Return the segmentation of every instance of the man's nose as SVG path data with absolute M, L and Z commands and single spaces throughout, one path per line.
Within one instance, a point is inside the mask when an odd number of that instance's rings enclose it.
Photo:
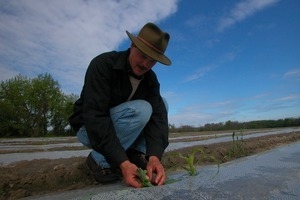
M 155 64 L 155 61 L 153 59 L 149 58 L 145 58 L 143 62 L 143 67 L 147 68 L 148 70 L 152 68 L 151 67 Z

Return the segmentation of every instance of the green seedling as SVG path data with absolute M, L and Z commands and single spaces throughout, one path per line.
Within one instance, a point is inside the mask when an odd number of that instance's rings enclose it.
M 172 179 L 167 179 L 164 183 L 164 185 L 171 184 L 176 182 L 180 180 Z
M 218 167 L 217 170 L 216 174 L 212 177 L 215 178 L 219 173 L 220 168 L 220 164 L 219 160 L 217 160 L 214 156 L 210 156 L 211 159 L 215 161 L 213 162 L 216 162 Z
M 147 171 L 140 168 L 137 169 L 137 170 L 140 181 L 143 187 L 149 187 L 153 186 L 153 185 L 150 181 L 147 176 Z M 167 179 L 164 184 L 164 185 L 169 184 L 171 184 L 176 182 L 179 180 L 171 179 Z
M 140 168 L 137 169 L 137 170 L 140 181 L 143 187 L 149 187 L 153 186 L 147 176 L 147 170 L 144 170 Z
M 233 132 L 232 137 L 232 144 L 228 152 L 228 156 L 231 157 L 238 157 L 246 155 L 246 153 L 244 147 L 243 134 L 241 129 L 240 134 L 240 139 L 237 133 Z
M 219 174 L 220 166 L 220 161 L 213 156 L 211 156 L 213 155 L 209 156 L 209 159 L 213 161 L 217 164 L 218 168 L 216 173 L 213 177 L 213 178 L 217 176 Z M 205 160 L 203 159 L 208 158 L 208 156 L 201 147 L 199 150 L 200 151 L 202 155 L 202 159 Z
M 179 152 L 179 157 L 185 159 L 187 163 L 187 166 L 186 167 L 182 167 L 189 173 L 190 176 L 195 176 L 197 173 L 196 169 L 194 165 L 194 161 L 195 155 L 197 151 L 197 149 L 194 149 L 192 153 L 188 156 L 184 156 L 180 153 Z
M 179 157 L 185 159 L 187 163 L 187 165 L 186 167 L 182 167 L 190 174 L 188 175 L 193 176 L 197 175 L 197 172 L 194 164 L 195 156 L 198 150 L 201 154 L 201 161 L 204 161 L 205 159 L 209 159 L 213 161 L 217 164 L 218 168 L 216 173 L 213 178 L 217 176 L 219 173 L 220 165 L 220 161 L 218 160 L 213 156 L 208 156 L 204 151 L 202 148 L 196 149 L 198 148 L 195 148 L 192 153 L 188 156 L 183 156 L 183 155 L 179 153 Z

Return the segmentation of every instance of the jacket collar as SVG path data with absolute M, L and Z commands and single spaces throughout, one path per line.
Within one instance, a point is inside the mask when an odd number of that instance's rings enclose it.
M 114 69 L 126 70 L 127 66 L 128 59 L 130 51 L 130 49 L 125 50 L 127 51 L 121 51 L 117 53 L 119 54 L 117 60 L 114 65 L 113 68 Z

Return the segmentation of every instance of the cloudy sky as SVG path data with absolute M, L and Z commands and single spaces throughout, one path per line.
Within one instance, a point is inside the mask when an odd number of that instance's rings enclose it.
M 172 66 L 168 67 L 158 64 L 154 67 L 161 84 L 161 93 L 169 101 L 169 122 L 177 126 L 186 125 L 200 126 L 209 123 L 225 122 L 229 120 L 236 121 L 243 121 L 300 117 L 300 0 L 229 0 L 225 1 L 217 0 L 199 0 L 195 1 L 173 0 L 55 0 L 48 1 L 27 0 L 0 0 L 0 80 L 4 81 L 20 74 L 32 77 L 45 73 L 50 73 L 59 83 L 63 92 L 79 94 L 81 90 L 86 69 L 91 59 L 101 53 L 106 51 L 127 49 L 130 44 L 125 31 L 137 34 L 140 28 L 149 21 L 156 23 L 164 30 L 170 33 L 171 39 L 166 54 L 173 62 Z

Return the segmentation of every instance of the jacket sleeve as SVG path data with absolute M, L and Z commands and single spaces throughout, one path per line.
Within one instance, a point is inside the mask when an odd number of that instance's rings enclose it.
M 83 104 L 83 122 L 86 127 L 87 133 L 93 149 L 105 156 L 105 157 L 110 164 L 114 166 L 118 166 L 124 161 L 128 159 L 126 153 L 124 149 L 117 138 L 113 123 L 110 117 L 110 112 L 109 103 L 111 95 L 111 88 L 112 70 L 111 63 L 107 61 L 111 58 L 102 56 L 103 57 L 98 56 L 92 60 L 88 68 L 86 73 L 84 87 L 82 93 L 84 101 Z
M 154 155 L 161 159 L 164 152 L 169 143 L 168 138 L 168 119 L 166 106 L 160 94 L 160 86 L 155 74 L 153 72 L 151 79 L 149 87 L 149 94 L 147 98 L 148 102 L 152 105 L 153 112 L 151 117 L 149 121 L 144 129 L 144 133 L 146 141 L 147 152 L 146 153 L 148 157 Z

